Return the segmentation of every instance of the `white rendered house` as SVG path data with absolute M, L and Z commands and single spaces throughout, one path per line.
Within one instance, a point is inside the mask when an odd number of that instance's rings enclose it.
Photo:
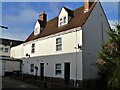
M 65 81 L 74 80 L 85 80 L 94 79 L 98 78 L 97 69 L 96 67 L 91 65 L 92 64 L 96 62 L 98 58 L 98 51 L 100 50 L 101 46 L 102 43 L 107 40 L 107 36 L 106 31 L 110 31 L 110 27 L 100 2 L 95 1 L 93 2 L 87 2 L 90 0 L 85 0 L 84 6 L 81 7 L 74 10 L 71 10 L 65 7 L 62 7 L 58 16 L 48 21 L 47 20 L 47 15 L 43 12 L 40 14 L 38 19 L 35 24 L 35 27 L 31 35 L 26 39 L 25 43 L 22 44 L 11 49 L 11 57 L 22 59 L 23 61 L 22 72 L 28 74 L 33 75 L 50 77 L 61 78 L 65 80 Z M 38 67 L 37 74 L 34 67 Z

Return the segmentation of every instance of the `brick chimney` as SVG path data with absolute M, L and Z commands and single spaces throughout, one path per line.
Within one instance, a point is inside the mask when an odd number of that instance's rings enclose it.
M 44 11 L 42 12 L 41 12 L 39 16 L 39 20 L 44 21 L 42 22 L 47 22 L 47 16 Z
M 85 0 L 85 2 L 84 2 L 84 13 L 88 12 L 93 3 L 95 2 L 95 0 Z M 97 1 L 97 0 L 96 1 Z
M 89 0 L 85 0 L 84 5 L 84 13 L 85 13 L 89 11 Z

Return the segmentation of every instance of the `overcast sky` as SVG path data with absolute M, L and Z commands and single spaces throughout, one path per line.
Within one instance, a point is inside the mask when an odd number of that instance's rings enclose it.
M 83 6 L 83 2 L 2 2 L 2 25 L 8 26 L 9 29 L 7 30 L 2 30 L 2 37 L 7 38 L 21 40 L 25 40 L 32 32 L 34 28 L 34 25 L 37 19 L 40 12 L 45 11 L 47 15 L 47 19 L 49 20 L 57 16 L 62 6 L 64 6 L 68 8 L 74 10 L 72 9 L 78 8 L 82 6 Z M 112 23 L 117 21 L 118 19 L 118 2 L 102 2 L 102 5 L 108 19 Z

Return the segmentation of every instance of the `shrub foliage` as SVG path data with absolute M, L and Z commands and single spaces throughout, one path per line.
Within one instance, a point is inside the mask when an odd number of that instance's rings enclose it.
M 102 78 L 102 79 L 106 81 L 107 88 L 110 89 L 114 90 L 118 89 L 120 90 L 120 25 L 117 24 L 115 25 L 116 29 L 114 30 L 110 30 L 110 32 L 108 32 L 109 37 L 109 41 L 108 42 L 103 44 L 102 47 L 101 51 L 99 53 L 99 60 L 98 60 L 96 65 L 98 66 L 100 72 L 99 73 Z

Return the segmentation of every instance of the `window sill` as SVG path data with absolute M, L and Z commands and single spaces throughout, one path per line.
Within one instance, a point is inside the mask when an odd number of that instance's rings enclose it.
M 63 25 L 58 25 L 58 29 L 59 28 L 66 26 L 67 26 L 68 23 L 67 23 Z
M 64 51 L 62 50 L 58 50 L 60 51 L 55 51 L 55 53 L 59 53 Z

